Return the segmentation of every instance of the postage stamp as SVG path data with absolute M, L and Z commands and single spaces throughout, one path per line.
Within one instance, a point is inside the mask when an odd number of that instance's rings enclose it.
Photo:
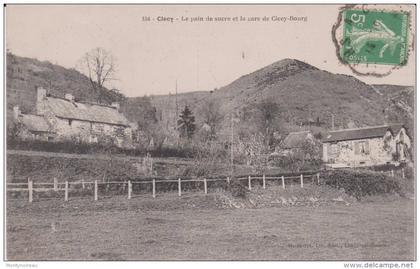
M 394 65 L 404 65 L 407 61 L 407 36 L 408 14 L 404 12 L 392 12 L 361 10 L 346 10 L 343 15 L 343 42 L 341 52 L 341 56 L 344 61 L 350 63 L 364 63 Z

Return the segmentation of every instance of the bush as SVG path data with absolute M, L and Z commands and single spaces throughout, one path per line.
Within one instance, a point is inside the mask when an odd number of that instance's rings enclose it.
M 289 155 L 285 156 L 270 156 L 269 164 L 272 166 L 276 167 L 287 168 L 287 171 L 295 172 L 313 170 L 319 170 L 322 166 L 322 160 L 318 159 L 315 159 L 303 160 L 292 155 Z
M 241 184 L 241 183 L 234 179 L 233 179 L 228 186 L 228 189 L 230 193 L 231 193 L 233 197 L 241 198 L 245 198 L 248 191 L 245 186 Z
M 213 176 L 218 174 L 226 168 L 228 157 L 228 153 L 220 144 L 213 142 L 206 143 L 195 143 L 190 145 L 186 144 L 183 148 L 187 150 L 191 150 L 191 155 L 193 158 L 193 162 L 189 165 L 185 167 L 181 174 L 183 176 L 204 177 Z
M 326 172 L 321 175 L 322 183 L 328 186 L 339 189 L 344 189 L 347 194 L 352 196 L 359 200 L 363 197 L 372 195 L 392 193 L 396 193 L 403 196 L 401 179 L 396 177 L 391 177 L 385 174 L 375 172 L 366 170 L 356 170 L 344 169 L 342 170 L 335 170 Z

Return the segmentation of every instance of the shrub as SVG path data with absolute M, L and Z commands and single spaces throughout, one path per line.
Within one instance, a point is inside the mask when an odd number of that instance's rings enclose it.
M 189 165 L 184 168 L 184 171 L 181 172 L 181 175 L 185 176 L 202 177 L 213 176 L 220 173 L 226 166 L 226 162 L 228 159 L 228 155 L 226 150 L 219 144 L 215 142 L 210 142 L 206 143 L 197 143 L 190 145 L 185 145 L 184 148 L 186 150 L 191 150 L 191 157 L 193 157 L 193 162 Z
M 305 171 L 310 170 L 318 170 L 320 169 L 322 165 L 322 161 L 318 159 L 315 159 L 303 160 L 292 155 L 288 155 L 284 156 L 270 156 L 269 164 L 272 166 L 277 167 L 286 168 L 285 170 L 293 172 Z
M 322 184 L 335 188 L 344 189 L 347 194 L 352 196 L 359 200 L 363 197 L 372 195 L 392 193 L 397 193 L 402 196 L 404 196 L 403 191 L 402 193 L 401 179 L 372 171 L 364 170 L 356 170 L 344 169 L 342 170 L 335 170 L 326 172 L 321 175 L 322 179 Z
M 244 198 L 246 195 L 248 191 L 245 186 L 244 186 L 239 182 L 236 180 L 232 180 L 228 186 L 228 189 L 230 193 L 231 193 L 233 197 L 242 198 Z

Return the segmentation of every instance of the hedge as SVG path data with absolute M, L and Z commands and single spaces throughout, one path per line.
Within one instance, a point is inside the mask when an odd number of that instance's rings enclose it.
M 95 144 L 83 143 L 84 142 L 77 143 L 69 141 L 35 141 L 13 140 L 9 139 L 7 142 L 7 148 L 13 150 L 20 150 L 41 151 L 61 153 L 86 154 L 120 154 L 128 156 L 145 156 L 149 153 L 153 157 L 168 157 L 191 158 L 194 156 L 194 150 L 192 147 L 188 148 L 172 147 L 165 147 L 148 150 L 144 148 L 120 148 L 114 145 Z
M 339 189 L 344 189 L 347 194 L 352 196 L 359 200 L 363 197 L 372 195 L 383 194 L 396 193 L 404 197 L 402 190 L 402 179 L 397 177 L 391 177 L 385 174 L 367 170 L 357 170 L 343 169 L 341 170 L 334 170 L 325 172 L 321 174 L 322 184 Z

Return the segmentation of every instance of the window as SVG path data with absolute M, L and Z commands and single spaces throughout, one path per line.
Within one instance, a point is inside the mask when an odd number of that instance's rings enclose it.
M 104 125 L 99 123 L 96 123 L 94 126 L 94 131 L 98 133 L 104 133 L 105 129 Z
M 360 155 L 368 155 L 370 152 L 369 148 L 369 144 L 368 141 L 357 141 L 359 142 L 355 142 L 355 154 Z
M 331 154 L 337 154 L 339 150 L 338 149 L 338 145 L 336 144 L 332 144 L 331 147 Z
M 115 126 L 114 129 L 114 135 L 117 137 L 124 137 L 125 135 L 124 130 L 125 132 L 125 128 L 120 126 Z

